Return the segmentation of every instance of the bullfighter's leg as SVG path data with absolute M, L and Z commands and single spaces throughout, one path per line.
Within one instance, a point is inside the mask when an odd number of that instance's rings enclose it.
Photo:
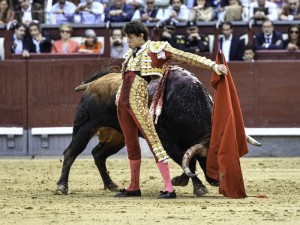
M 65 150 L 63 154 L 64 154 L 64 158 L 63 163 L 61 175 L 59 180 L 57 183 L 57 189 L 63 193 L 64 194 L 68 194 L 68 182 L 70 170 L 73 163 L 79 154 L 83 152 L 87 145 L 90 139 L 92 138 L 93 134 L 90 129 L 89 126 L 86 126 L 82 127 L 77 131 L 76 135 L 73 135 L 72 140 L 70 144 Z
M 124 80 L 122 87 L 120 99 L 118 107 L 118 116 L 123 133 L 125 137 L 125 141 L 128 151 L 128 157 L 130 161 L 131 176 L 135 177 L 135 180 L 139 179 L 139 174 L 132 174 L 132 168 L 139 169 L 139 166 L 131 163 L 139 159 L 134 155 L 139 154 L 139 158 L 141 154 L 137 136 L 137 131 L 140 130 L 147 142 L 154 156 L 165 184 L 165 191 L 160 194 L 159 198 L 175 198 L 176 196 L 171 183 L 170 178 L 168 165 L 166 161 L 168 157 L 159 139 L 154 127 L 153 121 L 148 110 L 148 94 L 147 89 L 148 83 L 142 78 L 132 73 L 127 73 Z M 137 139 L 138 147 L 137 146 L 133 148 L 131 142 L 133 138 Z M 124 197 L 123 192 L 116 194 L 116 197 Z M 127 198 L 128 189 L 124 192 Z M 136 125 L 138 129 L 135 129 Z
M 115 197 L 132 197 L 141 195 L 140 190 L 139 182 L 141 161 L 141 152 L 139 143 L 138 138 L 138 127 L 128 110 L 130 108 L 128 100 L 128 94 L 131 86 L 132 80 L 125 80 L 122 86 L 122 94 L 119 99 L 118 108 L 118 119 L 125 138 L 125 144 L 127 149 L 131 176 L 130 181 L 130 185 L 125 189 L 121 189 L 120 192 L 115 195 Z M 132 76 L 128 78 L 133 78 Z
M 149 112 L 148 105 L 148 89 L 147 91 L 148 84 L 142 77 L 136 76 L 129 94 L 129 101 L 131 109 L 133 113 L 132 116 L 135 121 L 148 144 L 153 154 L 157 164 L 157 166 L 162 176 L 165 186 L 165 191 L 161 192 L 158 198 L 175 198 L 176 196 L 170 178 L 170 173 L 167 161 L 168 156 L 165 151 L 161 142 L 156 132 L 154 125 L 153 120 Z
M 173 161 L 177 163 L 180 167 L 181 165 L 181 160 L 183 156 L 183 154 L 180 154 L 180 150 L 178 147 L 170 137 L 168 136 L 166 131 L 161 130 L 157 130 L 157 132 L 164 147 Z M 173 177 L 171 181 L 172 185 L 177 186 L 185 186 L 188 184 L 190 177 L 188 176 L 184 173 L 183 173 L 179 176 Z M 163 133 L 165 135 L 160 135 Z
M 106 128 L 102 128 L 98 131 L 99 143 L 92 151 L 95 163 L 102 178 L 104 185 L 104 189 L 108 189 L 111 191 L 118 191 L 118 185 L 113 182 L 110 176 L 106 166 L 106 159 L 110 156 L 117 153 L 123 146 L 124 148 L 124 138 L 122 134 L 118 131 L 112 128 L 108 128 L 104 127 Z

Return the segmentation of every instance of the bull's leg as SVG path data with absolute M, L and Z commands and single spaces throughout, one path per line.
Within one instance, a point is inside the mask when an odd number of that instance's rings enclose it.
M 213 179 L 208 176 L 207 177 L 206 168 L 206 162 L 207 158 L 205 157 L 196 156 L 197 159 L 200 165 L 200 166 L 204 173 L 206 181 L 212 186 L 218 187 L 219 186 L 219 182 L 217 180 Z
M 199 197 L 200 197 L 208 193 L 208 189 L 206 187 L 198 177 L 192 177 L 193 189 L 193 194 Z M 182 175 L 173 178 L 172 180 L 172 184 L 175 186 L 186 186 L 188 183 L 190 177 L 188 176 L 184 173 L 180 174 Z M 195 174 L 196 168 L 196 160 L 193 158 L 190 162 L 190 169 L 193 174 Z M 181 163 L 182 162 L 178 163 L 181 167 Z
M 183 173 L 179 176 L 173 177 L 171 181 L 172 185 L 175 186 L 186 186 L 188 184 L 189 180 L 190 177 L 188 176 L 184 173 Z
M 70 144 L 65 150 L 63 154 L 64 154 L 64 158 L 63 163 L 61 175 L 59 180 L 57 183 L 57 189 L 63 193 L 64 194 L 68 194 L 68 182 L 70 170 L 73 163 L 79 154 L 83 152 L 92 136 L 90 129 L 80 129 L 77 133 L 72 139 L 71 143 Z
M 94 148 L 92 152 L 95 162 L 100 174 L 104 184 L 104 189 L 108 189 L 111 191 L 118 191 L 118 185 L 114 183 L 110 176 L 106 166 L 106 159 L 110 156 L 117 153 L 123 146 L 124 148 L 124 139 L 123 134 L 111 128 L 104 128 L 100 130 L 99 135 L 99 144 Z
M 193 187 L 193 192 L 196 196 L 200 197 L 208 193 L 209 192 L 205 185 L 202 182 L 198 177 L 192 177 Z

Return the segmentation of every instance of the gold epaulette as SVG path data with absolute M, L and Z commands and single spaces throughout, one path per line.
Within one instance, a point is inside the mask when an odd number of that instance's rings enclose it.
M 155 53 L 159 53 L 160 52 L 165 48 L 168 43 L 169 42 L 157 41 L 152 41 L 150 44 L 150 48 L 151 52 Z
M 125 59 L 129 57 L 131 55 L 132 55 L 133 50 L 129 48 L 124 54 L 123 57 Z

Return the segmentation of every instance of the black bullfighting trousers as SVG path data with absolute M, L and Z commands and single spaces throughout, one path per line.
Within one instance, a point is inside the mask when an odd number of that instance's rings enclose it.
M 148 82 L 140 76 L 131 71 L 125 73 L 123 77 L 123 83 L 120 89 L 121 91 L 119 96 L 118 107 L 118 119 L 125 138 L 125 144 L 127 148 L 129 160 L 137 160 L 141 158 L 141 151 L 138 139 L 138 130 L 140 130 L 143 136 L 146 140 L 155 158 L 156 162 L 165 161 L 166 163 L 168 156 L 165 151 L 157 134 L 154 125 L 153 120 L 149 112 L 148 105 Z

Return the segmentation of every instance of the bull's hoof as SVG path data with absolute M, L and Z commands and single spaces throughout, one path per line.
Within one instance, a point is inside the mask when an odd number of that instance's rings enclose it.
M 200 197 L 208 193 L 209 192 L 207 188 L 203 185 L 202 185 L 198 187 L 194 187 L 194 189 L 193 194 L 197 196 L 198 197 Z
M 62 184 L 57 184 L 57 190 L 58 190 L 62 193 L 66 195 L 68 194 L 68 187 Z
M 177 176 L 173 178 L 172 178 L 171 182 L 173 186 L 187 186 L 190 178 L 187 175 L 183 173 L 181 176 Z
M 118 185 L 113 182 L 109 183 L 111 184 L 105 185 L 104 186 L 104 190 L 108 189 L 112 192 L 118 192 L 119 190 L 119 189 Z

